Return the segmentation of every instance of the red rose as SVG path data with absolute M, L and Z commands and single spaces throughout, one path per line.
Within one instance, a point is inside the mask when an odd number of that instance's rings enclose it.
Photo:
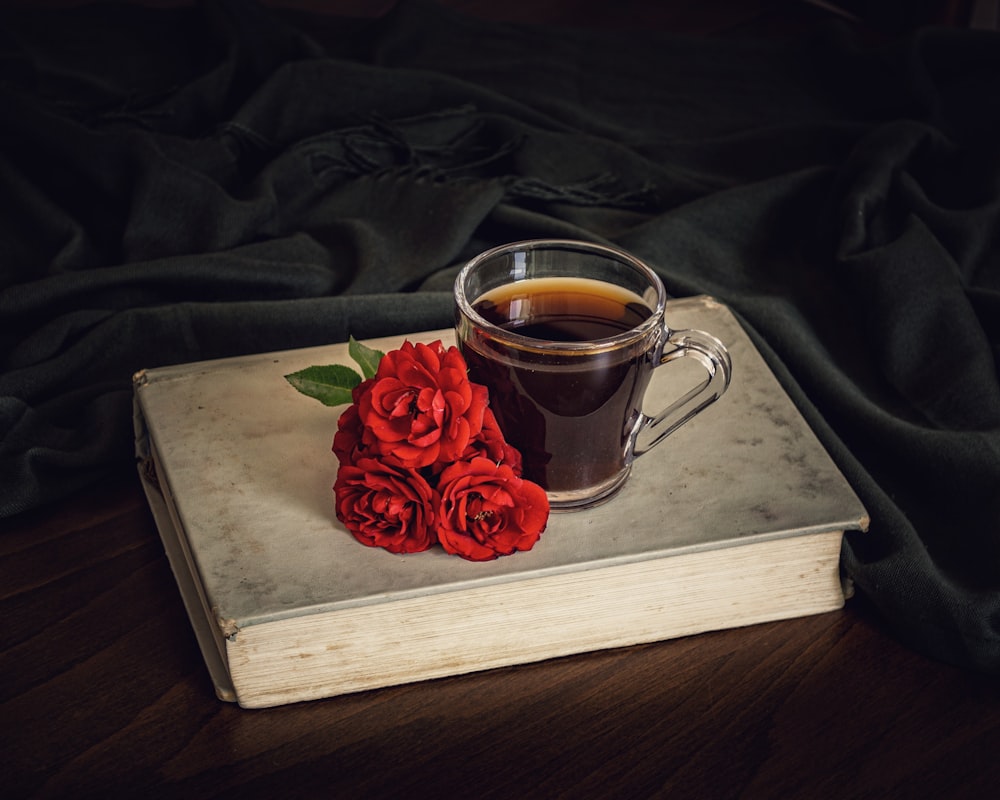
M 438 461 L 453 461 L 460 458 L 472 438 L 480 433 L 488 400 L 488 389 L 469 381 L 465 361 L 456 347 L 445 349 L 440 341 L 428 345 L 406 341 L 398 350 L 387 353 L 381 360 L 371 387 L 361 395 L 357 403 L 362 426 L 371 433 L 374 450 L 399 464 L 414 469 L 431 465 Z
M 334 436 L 332 449 L 341 464 L 354 464 L 357 460 L 365 455 L 366 449 L 362 443 L 363 437 L 363 429 L 356 405 L 352 404 L 343 412 L 338 420 L 338 430 Z
M 469 381 L 467 366 L 457 347 L 445 348 L 439 340 L 431 345 L 404 343 L 401 348 L 381 356 L 375 377 L 360 381 L 352 391 L 352 404 L 340 415 L 332 447 L 340 464 L 334 488 L 336 516 L 361 543 L 399 553 L 417 553 L 440 541 L 445 551 L 478 562 L 532 548 L 547 524 L 549 504 L 543 488 L 521 478 L 522 454 L 507 442 L 490 407 L 486 386 Z
M 485 561 L 520 550 L 529 550 L 538 540 L 547 523 L 550 506 L 545 492 L 540 486 L 517 476 L 509 465 L 496 463 L 487 458 L 476 457 L 469 461 L 457 462 L 444 469 L 439 478 L 440 503 L 437 517 L 437 531 L 439 542 L 446 551 L 474 561 Z
M 462 456 L 462 460 L 469 461 L 478 456 L 487 458 L 496 463 L 507 464 L 518 477 L 522 476 L 522 458 L 519 451 L 507 442 L 501 430 L 491 409 L 486 408 L 481 431 L 469 444 Z
M 355 464 L 341 463 L 334 487 L 336 502 L 336 515 L 359 541 L 369 546 L 384 548 L 394 553 L 414 553 L 428 549 L 436 540 L 434 531 L 435 509 L 438 503 L 437 494 L 420 474 L 413 470 L 398 467 L 370 458 L 360 458 Z
M 334 437 L 332 449 L 341 463 L 353 463 L 377 449 L 377 444 L 371 432 L 362 424 L 358 408 L 360 400 L 372 389 L 374 378 L 361 381 L 352 391 L 352 404 L 343 412 L 338 420 L 338 430 Z

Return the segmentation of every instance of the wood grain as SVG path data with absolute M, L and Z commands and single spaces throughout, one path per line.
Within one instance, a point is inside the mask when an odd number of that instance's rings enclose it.
M 845 610 L 811 617 L 259 711 L 245 711 L 216 700 L 137 479 L 125 474 L 59 508 L 8 522 L 0 538 L 0 647 L 0 750 L 7 796 L 152 796 L 537 797 L 985 797 L 1000 779 L 1000 684 L 926 659 L 891 638 L 859 600 Z

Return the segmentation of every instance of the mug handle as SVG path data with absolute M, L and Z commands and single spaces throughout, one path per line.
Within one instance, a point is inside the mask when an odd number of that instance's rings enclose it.
M 667 336 L 657 368 L 683 357 L 692 357 L 705 368 L 707 376 L 703 382 L 693 388 L 654 416 L 640 414 L 632 456 L 638 456 L 648 451 L 719 398 L 728 388 L 731 380 L 732 368 L 731 358 L 726 348 L 717 338 L 706 332 L 694 329 L 671 331 L 667 329 Z

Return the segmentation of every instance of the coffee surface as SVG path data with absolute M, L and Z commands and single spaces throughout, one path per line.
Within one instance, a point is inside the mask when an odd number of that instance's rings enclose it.
M 502 286 L 487 293 L 473 304 L 474 309 L 492 324 L 519 334 L 542 340 L 565 342 L 591 341 L 611 337 L 639 325 L 653 313 L 639 296 L 621 287 L 591 279 L 575 278 L 539 278 Z

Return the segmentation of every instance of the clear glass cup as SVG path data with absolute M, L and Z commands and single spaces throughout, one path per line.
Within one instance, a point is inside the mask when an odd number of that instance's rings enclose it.
M 617 248 L 573 240 L 533 240 L 496 247 L 475 257 L 462 268 L 455 285 L 457 343 L 469 365 L 471 380 L 489 387 L 491 407 L 507 440 L 522 452 L 525 477 L 545 487 L 553 510 L 583 509 L 609 499 L 627 480 L 633 461 L 720 397 L 728 388 L 733 367 L 725 346 L 709 332 L 670 329 L 665 319 L 666 292 L 657 274 L 639 259 Z M 654 370 L 688 355 L 705 367 L 706 379 L 652 416 L 643 412 L 643 397 Z

